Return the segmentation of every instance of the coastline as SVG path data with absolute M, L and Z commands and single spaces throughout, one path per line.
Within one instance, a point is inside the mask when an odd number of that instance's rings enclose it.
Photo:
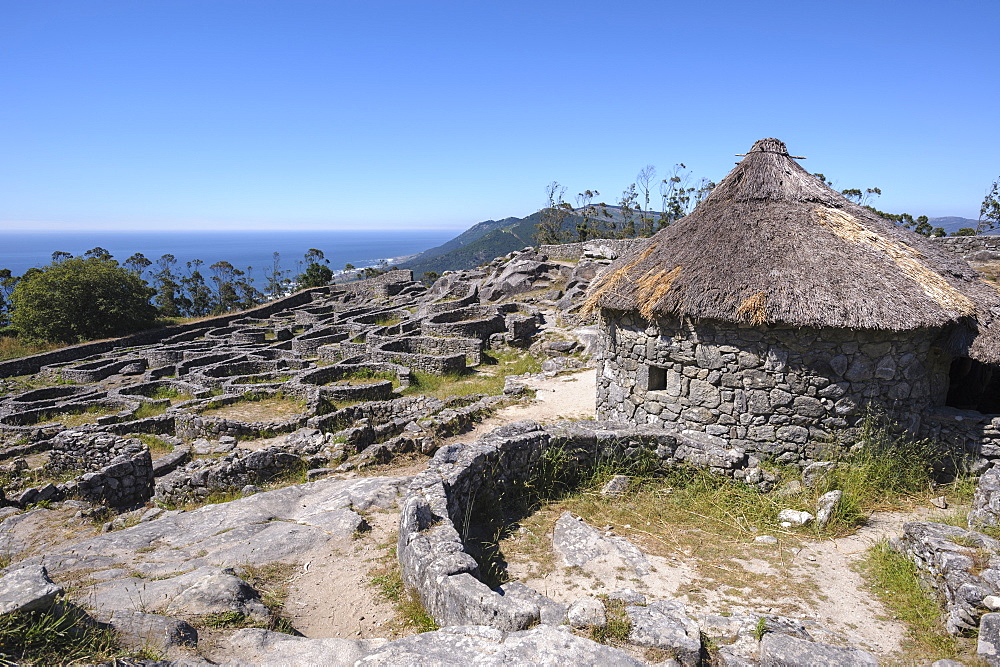
M 281 269 L 296 274 L 301 272 L 304 253 L 312 248 L 323 250 L 330 268 L 340 275 L 347 262 L 359 268 L 373 267 L 384 261 L 391 266 L 407 262 L 424 250 L 437 246 L 453 237 L 455 232 L 447 230 L 401 230 L 388 238 L 383 234 L 354 230 L 307 234 L 275 232 L 267 233 L 224 233 L 204 232 L 196 234 L 139 233 L 62 235 L 55 237 L 50 234 L 10 234 L 2 236 L 5 243 L 0 244 L 0 269 L 9 268 L 13 275 L 20 276 L 29 268 L 48 266 L 54 251 L 64 251 L 74 255 L 81 255 L 91 248 L 104 247 L 121 263 L 134 253 L 141 253 L 154 264 L 146 273 L 147 280 L 156 267 L 155 262 L 165 254 L 173 255 L 177 261 L 172 270 L 186 276 L 192 267 L 186 264 L 196 259 L 203 261 L 199 271 L 209 275 L 212 264 L 224 261 L 247 273 L 259 284 L 265 280 L 264 275 L 272 269 L 274 252 L 279 252 Z

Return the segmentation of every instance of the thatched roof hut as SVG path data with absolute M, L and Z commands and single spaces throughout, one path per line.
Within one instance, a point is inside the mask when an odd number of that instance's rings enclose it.
M 923 237 L 901 227 L 852 202 L 803 169 L 789 154 L 783 142 L 771 138 L 757 141 L 746 156 L 690 215 L 656 234 L 633 254 L 620 258 L 593 288 L 588 305 L 618 311 L 638 311 L 646 320 L 665 315 L 739 323 L 895 331 L 953 326 L 948 346 L 955 352 L 992 364 L 1000 359 L 1000 294 L 962 260 Z
M 765 454 L 783 462 L 804 462 L 857 425 L 869 408 L 884 410 L 912 433 L 939 434 L 942 424 L 955 425 L 949 409 L 1000 413 L 1000 374 L 993 367 L 1000 359 L 1000 293 L 960 259 L 926 238 L 899 227 L 841 196 L 799 166 L 780 140 L 762 139 L 690 215 L 662 231 L 611 265 L 588 297 L 589 308 L 600 308 L 603 346 L 597 381 L 597 414 L 600 419 L 667 426 L 698 434 L 705 442 Z

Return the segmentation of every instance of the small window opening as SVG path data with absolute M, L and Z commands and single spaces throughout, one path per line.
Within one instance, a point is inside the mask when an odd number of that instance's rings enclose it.
M 966 357 L 959 357 L 952 361 L 949 374 L 949 386 L 946 401 L 946 406 L 967 410 L 974 410 L 986 414 L 1000 414 L 1000 373 L 994 373 L 994 367 Z
M 666 369 L 662 367 L 650 366 L 648 368 L 648 383 L 647 390 L 651 391 L 664 390 L 666 387 Z

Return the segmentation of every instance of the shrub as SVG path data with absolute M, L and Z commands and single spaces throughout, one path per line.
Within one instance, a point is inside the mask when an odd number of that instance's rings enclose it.
M 13 309 L 11 323 L 20 335 L 29 342 L 42 341 L 73 343 L 91 339 L 119 336 L 152 326 L 156 318 L 156 309 L 148 302 L 155 292 L 143 280 L 108 257 L 91 256 L 68 258 L 27 274 L 17 285 L 10 298 Z

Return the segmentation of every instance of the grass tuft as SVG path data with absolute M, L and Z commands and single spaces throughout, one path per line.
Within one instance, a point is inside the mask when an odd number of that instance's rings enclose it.
M 898 508 L 902 504 L 930 491 L 934 481 L 934 466 L 940 457 L 938 449 L 931 441 L 913 439 L 895 432 L 895 426 L 881 415 L 869 413 L 862 423 L 858 443 L 849 454 L 839 459 L 836 469 L 823 479 L 817 489 L 817 495 L 836 489 L 843 491 L 843 498 L 829 525 L 831 531 L 850 529 L 863 524 L 872 511 Z M 964 493 L 969 491 L 963 487 L 960 492 Z
M 923 587 L 916 566 L 905 556 L 895 551 L 884 540 L 871 549 L 861 565 L 873 591 L 896 617 L 908 626 L 908 638 L 912 644 L 911 648 L 920 651 L 930 661 L 940 658 L 952 658 L 959 654 L 961 647 L 958 639 L 946 633 L 941 624 L 942 613 L 939 602 L 934 595 Z
M 0 616 L 0 664 L 24 663 L 33 664 L 64 664 L 72 662 L 100 662 L 124 655 L 115 632 L 89 623 L 81 622 L 82 612 L 68 605 L 58 603 L 48 610 L 31 612 L 13 612 Z
M 625 610 L 625 601 L 608 599 L 606 595 L 600 596 L 604 604 L 606 616 L 606 625 L 602 627 L 594 626 L 590 627 L 590 638 L 600 643 L 612 645 L 622 645 L 627 643 L 632 629 L 632 623 Z
M 432 617 L 425 611 L 415 591 L 407 589 L 402 580 L 400 571 L 395 559 L 395 547 L 383 560 L 379 567 L 370 578 L 369 582 L 376 590 L 379 595 L 394 605 L 404 625 L 414 629 L 419 632 L 427 632 L 435 630 L 439 627 Z

